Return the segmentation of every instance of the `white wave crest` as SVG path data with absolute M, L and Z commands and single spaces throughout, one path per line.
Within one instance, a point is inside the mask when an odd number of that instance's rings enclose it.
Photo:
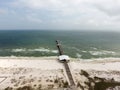
M 76 53 L 77 58 L 81 58 L 82 55 L 78 53 Z
M 32 51 L 45 52 L 50 52 L 50 50 L 48 49 L 43 48 L 39 48 L 37 49 L 30 49 L 26 50 L 31 52 Z
M 92 55 L 106 55 L 110 54 L 111 55 L 115 55 L 116 53 L 117 52 L 103 50 L 101 51 L 90 51 L 88 52 Z
M 27 50 L 25 49 L 12 49 L 12 52 L 25 52 Z
M 45 48 L 41 48 L 29 49 L 23 49 L 25 48 L 21 49 L 23 48 L 20 48 L 16 49 L 12 49 L 12 52 L 41 52 L 54 53 L 58 53 L 58 51 L 57 50 L 53 50 Z
M 81 52 L 86 53 L 88 51 L 83 51 Z
M 51 50 L 52 53 L 58 53 L 58 50 Z

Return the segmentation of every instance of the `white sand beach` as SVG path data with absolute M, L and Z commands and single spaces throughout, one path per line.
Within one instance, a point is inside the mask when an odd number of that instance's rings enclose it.
M 18 88 L 22 88 L 19 90 L 21 90 L 24 88 L 29 86 L 30 87 L 34 90 L 47 89 L 59 88 L 63 88 L 67 86 L 69 83 L 69 81 L 65 72 L 64 64 L 59 62 L 57 57 L 0 57 L 0 90 L 17 90 Z M 120 59 L 118 58 L 108 58 L 104 59 L 98 59 L 88 60 L 84 60 L 70 59 L 72 60 L 68 63 L 72 73 L 76 86 L 79 82 L 83 87 L 87 88 L 84 90 L 89 90 L 85 83 L 83 82 L 88 81 L 88 78 L 81 74 L 80 75 L 81 71 L 82 70 L 86 71 L 89 75 L 89 78 L 93 78 L 96 76 L 100 78 L 104 78 L 109 80 L 113 79 L 116 81 L 120 82 Z

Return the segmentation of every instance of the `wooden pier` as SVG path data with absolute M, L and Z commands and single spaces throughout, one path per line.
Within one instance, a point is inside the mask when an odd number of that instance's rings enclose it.
M 63 50 L 62 52 L 61 46 L 58 40 L 56 40 L 57 47 L 59 52 L 59 55 L 63 55 Z
M 63 62 L 67 75 L 68 78 L 70 83 L 70 86 L 73 86 L 74 88 L 75 84 L 75 83 L 72 76 L 71 71 L 68 64 L 68 61 L 64 59 L 62 62 Z M 59 42 L 57 40 L 56 42 L 59 53 L 59 55 L 63 55 L 63 51 Z
M 64 64 L 67 75 L 69 79 L 70 84 L 71 86 L 75 86 L 75 85 L 71 72 L 68 64 L 67 61 L 64 61 Z

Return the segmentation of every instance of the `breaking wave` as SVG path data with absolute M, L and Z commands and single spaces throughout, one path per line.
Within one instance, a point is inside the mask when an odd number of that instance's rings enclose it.
M 110 54 L 111 55 L 115 55 L 117 53 L 112 51 L 100 50 L 102 51 L 87 51 L 92 55 L 106 55 Z
M 53 50 L 45 48 L 41 48 L 29 49 L 22 48 L 18 48 L 16 49 L 12 49 L 12 52 L 17 52 L 15 53 L 20 52 L 40 52 L 53 53 L 58 53 L 58 51 L 57 50 Z

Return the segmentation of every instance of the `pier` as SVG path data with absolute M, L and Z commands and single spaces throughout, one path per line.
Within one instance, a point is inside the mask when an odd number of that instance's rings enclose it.
M 71 90 L 76 90 L 75 87 L 75 83 L 71 72 L 70 68 L 68 64 L 69 63 L 67 59 L 63 58 L 64 59 L 60 61 L 63 62 L 66 72 L 67 76 L 69 80 Z M 63 51 L 60 44 L 58 40 L 56 42 L 59 53 L 60 57 L 61 56 L 63 55 Z

